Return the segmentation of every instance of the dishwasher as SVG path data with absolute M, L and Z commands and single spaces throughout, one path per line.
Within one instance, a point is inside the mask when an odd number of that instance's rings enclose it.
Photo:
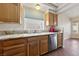
M 49 38 L 48 41 L 48 50 L 49 52 L 56 49 L 57 47 L 57 33 L 53 33 L 55 34 L 50 34 L 48 38 Z

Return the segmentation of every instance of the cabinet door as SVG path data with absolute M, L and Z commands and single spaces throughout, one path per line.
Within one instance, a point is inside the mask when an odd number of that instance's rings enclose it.
M 20 21 L 20 7 L 19 6 L 21 5 L 17 4 L 12 4 L 10 3 L 6 5 L 7 11 L 6 10 L 7 14 L 6 12 L 7 17 L 7 21 L 10 22 L 15 22 L 15 23 Z
M 41 56 L 43 54 L 44 54 L 48 52 L 48 36 L 40 36 L 40 40 L 39 45 L 40 45 L 39 48 L 40 52 L 39 50 Z
M 58 45 L 57 43 L 58 47 L 58 48 L 63 46 L 63 34 L 62 33 L 58 33 L 58 41 L 57 39 L 58 43 L 57 41 Z
M 54 25 L 58 25 L 58 15 L 56 14 L 54 14 Z
M 0 3 L 0 10 L 1 8 L 0 13 L 1 17 L 0 15 L 0 21 L 4 22 L 8 22 L 19 23 L 20 19 L 20 4 L 18 3 L 13 3 L 15 4 L 11 3 Z
M 2 45 L 0 40 L 0 56 L 2 56 Z
M 49 12 L 49 25 L 54 25 L 54 14 Z
M 26 55 L 26 51 L 25 40 L 24 38 L 16 38 L 18 39 L 13 39 L 5 40 L 2 42 L 3 46 L 3 55 L 6 56 L 19 56 L 17 55 L 22 56 Z M 26 43 L 27 43 L 27 42 L 26 41 Z
M 28 38 L 28 55 L 31 56 L 35 56 L 39 55 L 39 39 L 38 41 L 37 37 L 31 37 L 33 38 Z
M 18 20 L 18 12 L 20 12 L 18 8 L 19 7 L 13 4 L 7 4 L 7 6 L 8 12 L 7 10 L 8 14 L 7 12 L 8 16 L 7 18 L 9 23 L 9 21 L 12 22 L 17 22 Z M 19 17 L 19 19 L 20 19 L 20 18 Z
M 5 19 L 6 15 L 5 16 L 6 11 L 4 7 L 4 3 L 0 3 L 0 20 L 2 23 Z
M 54 25 L 54 14 L 50 12 L 46 12 L 45 15 L 45 23 L 47 26 L 50 25 Z

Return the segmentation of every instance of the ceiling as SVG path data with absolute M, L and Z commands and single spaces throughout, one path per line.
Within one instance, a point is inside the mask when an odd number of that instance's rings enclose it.
M 78 17 L 79 15 L 79 3 L 40 3 L 41 9 L 45 10 L 49 9 L 58 11 L 56 12 L 60 14 L 61 13 L 62 13 L 69 17 L 70 18 Z M 37 4 L 31 3 L 26 3 L 23 5 L 29 6 L 33 8 L 35 8 L 35 5 Z
M 61 12 L 59 11 L 65 8 L 69 7 L 70 3 L 45 3 L 51 7 L 52 6 L 56 7 L 56 10 L 59 12 Z
M 70 18 L 72 18 L 79 17 L 79 3 L 48 3 L 51 5 L 56 6 L 56 9 L 59 14 L 62 13 Z
M 66 5 L 65 3 L 48 3 L 48 4 L 56 6 L 57 8 L 61 8 L 59 7 Z
M 57 6 L 57 10 L 61 9 L 67 5 L 69 4 L 67 3 L 50 3 L 53 4 L 56 6 Z
M 45 11 L 49 9 L 54 10 L 55 10 L 55 7 L 54 6 L 43 3 L 24 3 L 24 5 L 23 3 L 24 7 L 30 7 L 34 9 L 35 9 L 36 4 L 40 4 L 42 12 L 43 11 Z

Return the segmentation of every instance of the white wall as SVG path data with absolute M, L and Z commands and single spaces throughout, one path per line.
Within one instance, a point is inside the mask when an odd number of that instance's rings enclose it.
M 0 24 L 0 31 L 9 30 L 19 30 L 23 29 L 23 26 L 18 24 Z
M 23 30 L 24 28 L 24 22 L 22 18 L 21 23 L 22 24 L 18 24 L 14 23 L 16 24 L 12 23 L 14 24 L 10 23 L 3 23 L 1 24 L 0 22 L 0 31 L 9 30 Z
M 63 29 L 65 30 L 63 30 L 64 34 L 63 32 L 64 36 L 64 39 L 66 39 L 70 38 L 71 32 L 71 23 L 68 17 L 63 14 L 59 14 L 58 19 L 58 26 Z

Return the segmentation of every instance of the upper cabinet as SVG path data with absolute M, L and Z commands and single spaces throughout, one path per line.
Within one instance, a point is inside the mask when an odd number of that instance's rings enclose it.
M 45 24 L 48 25 L 57 25 L 58 19 L 57 20 L 58 15 L 54 13 L 48 12 L 46 12 L 45 15 Z
M 22 9 L 21 11 L 22 5 L 19 3 L 0 3 L 0 22 L 9 23 L 20 23 L 21 13 Z
M 58 14 L 54 14 L 54 25 L 58 25 Z

